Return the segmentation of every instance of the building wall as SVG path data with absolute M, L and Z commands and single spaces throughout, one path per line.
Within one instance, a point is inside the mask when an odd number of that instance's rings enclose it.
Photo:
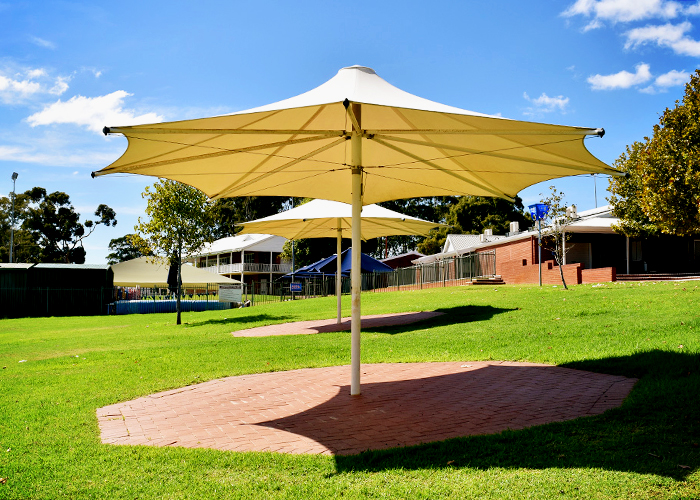
M 500 245 L 489 248 L 496 251 L 496 272 L 507 284 L 539 283 L 538 246 L 536 237 L 532 236 L 529 238 Z M 610 267 L 587 269 L 584 263 L 573 263 L 563 266 L 562 271 L 567 285 L 612 281 L 616 279 L 616 267 Z M 558 266 L 549 252 L 542 250 L 542 284 L 561 284 L 561 274 Z

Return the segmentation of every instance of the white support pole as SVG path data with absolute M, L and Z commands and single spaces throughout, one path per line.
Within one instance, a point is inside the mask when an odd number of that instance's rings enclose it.
M 341 306 L 342 288 L 342 267 L 341 262 L 342 240 L 341 218 L 337 218 L 337 254 L 336 286 L 337 304 L 337 324 L 340 324 L 342 320 Z
M 361 222 L 362 200 L 362 139 L 360 130 L 353 130 L 351 138 L 351 153 L 352 203 L 352 211 L 351 290 L 351 395 L 360 395 L 360 347 L 361 325 Z M 353 103 L 352 110 L 356 118 L 360 121 L 360 106 Z
M 629 237 L 626 237 L 626 273 L 630 275 L 630 241 Z

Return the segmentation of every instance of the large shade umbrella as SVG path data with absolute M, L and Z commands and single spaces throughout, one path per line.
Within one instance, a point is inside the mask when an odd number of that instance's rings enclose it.
M 465 195 L 495 196 L 511 199 L 522 189 L 536 183 L 564 176 L 586 173 L 619 174 L 590 154 L 583 144 L 586 135 L 603 136 L 604 130 L 516 121 L 465 110 L 423 99 L 396 88 L 365 67 L 357 66 L 341 69 L 335 77 L 309 92 L 269 105 L 224 116 L 129 127 L 104 127 L 105 134 L 118 133 L 128 137 L 129 147 L 117 161 L 94 174 L 131 173 L 168 178 L 197 187 L 212 198 L 260 195 L 277 195 L 328 199 L 352 204 L 352 242 L 351 395 L 360 394 L 360 216 L 362 205 L 388 200 L 424 196 Z
M 239 224 L 244 227 L 240 234 L 251 233 L 272 234 L 290 239 L 333 237 L 337 239 L 337 255 L 341 254 L 342 237 L 351 237 L 352 206 L 346 203 L 316 199 L 292 209 L 260 219 Z M 398 213 L 375 204 L 362 207 L 361 215 L 361 239 L 366 240 L 383 236 L 406 235 L 427 235 L 431 229 L 444 225 Z M 337 267 L 336 273 L 337 323 L 341 323 L 341 259 L 336 259 Z

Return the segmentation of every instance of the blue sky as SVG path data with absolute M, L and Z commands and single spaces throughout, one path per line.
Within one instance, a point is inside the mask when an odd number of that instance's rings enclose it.
M 127 147 L 124 137 L 103 137 L 101 127 L 202 117 L 233 112 L 273 102 L 310 90 L 334 76 L 340 68 L 356 64 L 372 67 L 384 79 L 405 91 L 453 106 L 509 118 L 588 127 L 605 127 L 606 137 L 586 139 L 588 149 L 609 165 L 633 142 L 651 134 L 661 112 L 683 96 L 684 85 L 700 60 L 699 1 L 633 0 L 558 0 L 481 2 L 410 1 L 339 2 L 330 0 L 286 2 L 144 1 L 136 2 L 0 1 L 0 194 L 7 195 L 12 189 L 11 173 L 18 172 L 17 192 L 37 186 L 66 192 L 85 220 L 103 202 L 117 211 L 118 226 L 99 229 L 85 241 L 88 263 L 104 264 L 109 240 L 130 233 L 146 205 L 140 194 L 155 178 L 113 175 L 92 179 L 89 174 L 116 160 Z M 595 207 L 594 178 L 582 175 L 553 182 L 580 211 Z M 526 205 L 537 202 L 552 182 L 531 187 L 519 193 Z M 605 205 L 607 178 L 597 177 L 597 206 Z

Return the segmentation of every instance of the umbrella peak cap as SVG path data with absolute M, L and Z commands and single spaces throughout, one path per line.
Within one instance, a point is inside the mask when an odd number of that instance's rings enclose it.
M 376 72 L 371 68 L 359 65 L 355 65 L 351 66 L 342 68 L 338 72 L 349 70 L 354 70 L 361 71 L 368 74 L 372 74 L 376 75 Z

